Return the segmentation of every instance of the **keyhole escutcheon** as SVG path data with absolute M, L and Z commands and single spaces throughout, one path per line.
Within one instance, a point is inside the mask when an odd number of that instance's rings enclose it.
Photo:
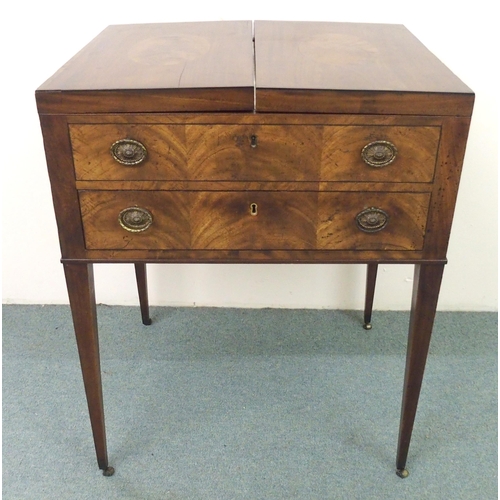
M 250 206 L 250 213 L 252 216 L 256 216 L 258 212 L 257 213 L 257 208 L 258 208 L 256 203 L 251 203 Z

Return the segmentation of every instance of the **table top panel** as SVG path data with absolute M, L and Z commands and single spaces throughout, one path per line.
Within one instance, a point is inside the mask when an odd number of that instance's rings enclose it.
M 109 26 L 69 61 L 40 87 L 38 91 L 78 91 L 160 89 L 221 88 L 254 88 L 252 25 L 251 21 L 217 21 L 215 22 L 121 25 Z
M 250 111 L 288 113 L 330 113 L 470 116 L 474 99 L 472 91 L 414 37 L 405 27 L 400 25 L 285 21 L 256 21 L 252 28 L 252 21 L 213 21 L 215 22 L 118 25 L 108 27 L 42 85 L 36 92 L 39 113 L 69 114 L 73 113 L 202 112 Z
M 311 89 L 326 90 L 418 92 L 469 93 L 473 92 L 402 25 L 352 23 L 255 21 L 256 81 L 257 92 L 261 89 Z

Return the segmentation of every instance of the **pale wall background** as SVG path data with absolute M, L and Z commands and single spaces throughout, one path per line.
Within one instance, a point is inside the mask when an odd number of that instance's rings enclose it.
M 216 0 L 199 2 L 106 0 L 78 2 L 47 0 L 43 2 L 9 2 L 3 10 L 2 31 L 2 179 L 3 303 L 67 303 L 56 229 L 34 96 L 35 89 L 74 54 L 109 24 L 244 19 L 299 20 L 392 23 L 406 25 L 418 38 L 476 92 L 476 102 L 455 219 L 439 306 L 443 310 L 497 310 L 497 156 L 498 30 L 495 3 L 488 0 L 472 2 L 409 1 L 291 2 L 280 1 L 222 2 Z M 302 265 L 192 265 L 149 266 L 150 294 L 152 304 L 257 307 L 337 308 L 361 309 L 363 304 L 364 266 Z M 111 304 L 137 304 L 133 265 L 96 265 L 97 301 Z M 391 265 L 380 269 L 375 308 L 383 309 L 405 309 L 409 307 L 413 267 Z

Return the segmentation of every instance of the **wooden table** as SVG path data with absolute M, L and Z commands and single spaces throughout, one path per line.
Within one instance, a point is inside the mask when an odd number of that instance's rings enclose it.
M 62 254 L 98 462 L 105 475 L 113 474 L 107 456 L 92 264 L 122 262 L 135 264 L 143 322 L 149 324 L 145 263 L 367 263 L 365 327 L 369 329 L 377 269 L 379 263 L 415 263 L 415 274 L 396 470 L 402 478 L 408 474 L 405 468 L 443 271 L 474 98 L 473 93 L 400 25 L 261 21 L 109 26 L 36 91 Z

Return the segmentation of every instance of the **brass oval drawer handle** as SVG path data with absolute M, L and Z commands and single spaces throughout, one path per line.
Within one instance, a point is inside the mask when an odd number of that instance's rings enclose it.
M 379 168 L 390 164 L 395 160 L 397 153 L 397 149 L 395 145 L 387 141 L 376 141 L 366 145 L 362 150 L 361 153 L 362 158 L 365 163 L 370 166 Z
M 381 230 L 386 227 L 389 220 L 389 215 L 384 211 L 378 208 L 371 207 L 364 210 L 357 214 L 356 218 L 356 222 L 360 230 L 367 232 L 376 232 Z
M 146 159 L 147 151 L 144 145 L 138 141 L 131 139 L 121 139 L 112 144 L 110 151 L 114 159 L 122 165 L 131 166 L 138 165 Z
M 128 207 L 120 212 L 118 219 L 120 225 L 124 229 L 130 232 L 141 232 L 146 230 L 150 227 L 153 222 L 153 218 L 151 213 L 146 209 L 138 207 Z

